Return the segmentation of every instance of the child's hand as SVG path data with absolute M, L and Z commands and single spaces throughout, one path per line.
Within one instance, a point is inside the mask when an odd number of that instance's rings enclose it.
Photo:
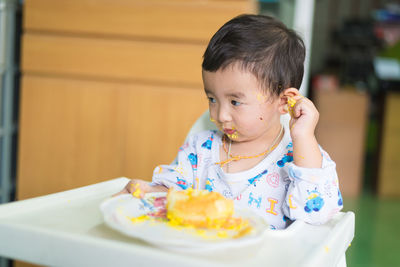
M 291 117 L 290 124 L 290 131 L 293 143 L 293 156 L 294 162 L 297 166 L 311 168 L 321 168 L 322 164 L 322 157 L 314 132 L 319 118 L 319 114 L 313 103 L 308 99 L 300 95 L 296 94 L 294 96 L 288 97 L 288 106 Z
M 112 195 L 115 196 L 123 194 L 134 194 L 132 195 L 138 198 L 143 198 L 146 193 L 155 192 L 164 192 L 168 191 L 168 188 L 164 186 L 160 185 L 152 186 L 146 181 L 138 179 L 132 179 L 124 188 L 124 189 L 116 194 Z
M 319 117 L 319 113 L 314 105 L 311 100 L 300 95 L 296 95 L 291 98 L 290 97 L 288 101 L 289 107 L 289 113 L 291 114 L 290 127 L 292 140 L 300 138 L 313 138 L 314 136 L 315 128 L 317 124 Z M 295 104 L 291 108 L 290 102 L 294 102 L 295 100 Z

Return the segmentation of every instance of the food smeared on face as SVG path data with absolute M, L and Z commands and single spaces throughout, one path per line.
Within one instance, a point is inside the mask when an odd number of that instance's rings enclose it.
M 238 139 L 239 137 L 238 133 L 235 127 L 236 126 L 232 126 L 232 128 L 231 129 L 227 128 L 224 128 L 223 131 L 228 137 L 229 139 L 234 140 Z

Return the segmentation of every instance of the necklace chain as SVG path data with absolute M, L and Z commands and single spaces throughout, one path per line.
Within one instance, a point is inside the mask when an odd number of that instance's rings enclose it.
M 232 140 L 230 140 L 229 147 L 229 151 L 226 147 L 226 135 L 223 136 L 223 148 L 224 150 L 227 154 L 227 159 L 223 161 L 215 163 L 221 166 L 221 168 L 226 164 L 227 164 L 233 161 L 238 161 L 242 159 L 246 159 L 255 158 L 265 155 L 273 150 L 278 144 L 277 142 L 282 133 L 283 129 L 283 127 L 281 124 L 280 132 L 272 143 L 268 148 L 268 149 L 261 153 L 256 155 L 250 156 L 232 155 L 231 152 L 231 148 Z

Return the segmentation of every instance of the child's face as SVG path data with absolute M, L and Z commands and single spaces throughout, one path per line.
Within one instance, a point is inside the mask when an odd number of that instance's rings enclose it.
M 224 69 L 213 72 L 203 71 L 203 81 L 206 94 L 209 100 L 210 119 L 233 141 L 251 141 L 263 138 L 268 138 L 277 127 L 280 127 L 279 97 L 263 93 L 255 76 L 249 72 L 241 70 L 235 63 Z

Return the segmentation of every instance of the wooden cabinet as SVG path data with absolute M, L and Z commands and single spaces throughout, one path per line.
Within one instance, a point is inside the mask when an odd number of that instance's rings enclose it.
M 153 85 L 141 85 L 130 83 L 103 82 L 25 75 L 22 84 L 23 90 L 21 104 L 19 171 L 18 197 L 23 198 L 55 192 L 120 176 L 151 178 L 152 170 L 157 164 L 171 162 L 192 123 L 206 108 L 205 99 L 201 90 Z
M 400 114 L 400 93 L 396 92 L 387 92 L 385 101 L 383 126 L 382 133 L 379 168 L 378 191 L 379 196 L 389 198 L 396 198 L 400 197 L 400 157 L 399 153 L 400 147 L 400 122 L 399 118 Z
M 314 101 L 319 111 L 320 116 L 316 130 L 316 136 L 319 143 L 329 154 L 331 158 L 335 161 L 342 195 L 348 197 L 356 197 L 360 195 L 363 183 L 365 141 L 368 118 L 368 95 L 351 90 L 342 89 L 334 92 L 314 91 Z
M 207 108 L 207 101 L 203 91 L 201 79 L 201 61 L 206 46 L 213 33 L 229 19 L 239 14 L 255 12 L 255 2 L 242 0 L 79 0 L 26 0 L 24 6 L 22 49 L 22 76 L 19 137 L 17 198 L 22 199 L 74 188 L 121 176 L 150 179 L 155 165 L 168 163 L 172 161 L 192 124 Z

